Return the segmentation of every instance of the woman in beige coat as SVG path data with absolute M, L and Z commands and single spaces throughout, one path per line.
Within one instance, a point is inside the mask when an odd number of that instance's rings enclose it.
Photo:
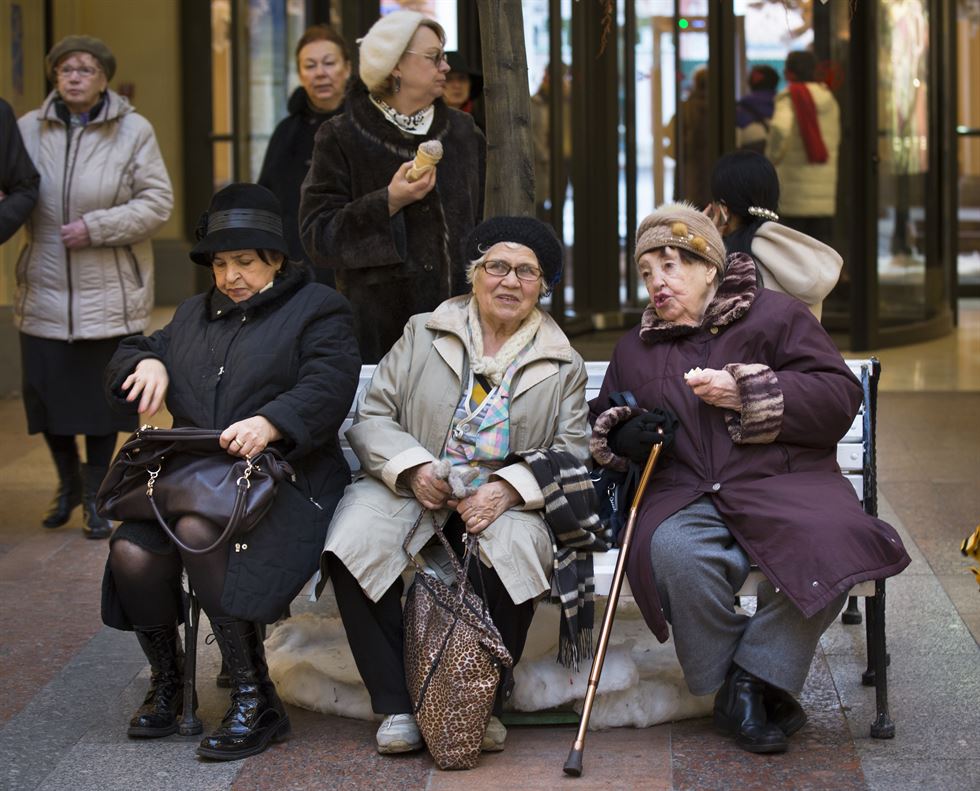
M 44 433 L 58 473 L 60 483 L 42 525 L 53 529 L 67 523 L 74 508 L 82 502 L 85 533 L 88 538 L 106 538 L 110 524 L 95 512 L 94 497 L 110 462 L 118 432 L 135 430 L 137 417 L 114 413 L 103 398 L 102 373 L 122 337 L 141 332 L 147 325 L 153 304 L 153 264 L 150 238 L 170 217 L 173 200 L 170 182 L 151 126 L 125 99 L 107 88 L 117 63 L 103 41 L 89 36 L 68 36 L 53 47 L 47 58 L 48 73 L 56 87 L 39 109 L 24 115 L 18 123 L 27 149 L 41 176 L 39 198 L 27 225 L 28 244 L 20 254 L 16 269 L 15 323 L 20 332 L 24 400 L 29 433 Z M 86 464 L 80 468 L 76 434 L 86 435 Z
M 589 457 L 585 365 L 554 321 L 536 307 L 541 294 L 556 284 L 562 268 L 562 247 L 550 227 L 533 218 L 499 217 L 484 222 L 471 233 L 466 245 L 472 294 L 447 299 L 432 313 L 413 316 L 400 339 L 378 366 L 371 383 L 358 402 L 355 421 L 346 434 L 367 475 L 352 483 L 338 507 L 327 535 L 322 570 L 331 577 L 353 655 L 377 713 L 386 715 L 376 737 L 379 753 L 407 752 L 423 746 L 405 683 L 402 648 L 401 575 L 408 564 L 401 543 L 423 508 L 432 509 L 452 543 L 461 546 L 463 533 L 479 534 L 484 580 L 490 612 L 516 664 L 521 655 L 536 598 L 549 591 L 553 540 L 542 513 L 543 493 L 527 463 L 504 461 L 510 454 L 537 449 L 565 452 L 582 464 Z M 434 464 L 443 459 L 459 470 L 477 470 L 476 494 L 456 500 Z M 502 750 L 506 731 L 495 715 L 484 738 L 484 750 Z M 417 554 L 434 534 L 424 519 L 409 551 Z M 499 714 L 504 695 L 499 690 L 494 715 Z

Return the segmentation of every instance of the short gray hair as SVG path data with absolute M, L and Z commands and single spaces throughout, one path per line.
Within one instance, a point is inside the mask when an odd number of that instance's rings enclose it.
M 476 270 L 486 262 L 490 247 L 485 249 L 481 244 L 476 247 L 482 253 L 479 258 L 469 261 L 467 267 L 465 275 L 467 284 L 473 285 L 476 274 Z M 494 243 L 497 244 L 504 244 L 510 249 L 524 248 L 535 252 L 522 243 L 506 241 Z M 539 299 L 549 293 L 547 284 L 542 276 L 540 280 L 540 284 Z M 536 253 L 535 257 L 537 261 Z

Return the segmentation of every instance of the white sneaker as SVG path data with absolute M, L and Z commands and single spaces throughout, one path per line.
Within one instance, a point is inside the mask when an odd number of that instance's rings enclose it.
M 384 754 L 402 753 L 417 750 L 423 747 L 423 740 L 413 715 L 407 713 L 387 715 L 384 719 L 376 734 L 377 748 L 378 752 Z
M 507 733 L 507 729 L 496 716 L 491 716 L 481 745 L 481 750 L 485 752 L 498 752 L 504 750 Z

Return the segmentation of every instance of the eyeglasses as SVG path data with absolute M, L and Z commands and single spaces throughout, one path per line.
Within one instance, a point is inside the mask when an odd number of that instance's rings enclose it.
M 513 270 L 519 280 L 527 282 L 534 282 L 540 279 L 542 274 L 539 268 L 530 264 L 520 264 L 516 266 L 512 266 L 503 261 L 497 260 L 491 260 L 483 263 L 482 266 L 487 273 L 495 277 L 503 278 L 508 276 Z
M 440 63 L 448 61 L 445 51 L 440 50 L 433 53 L 426 53 L 409 50 L 404 51 L 411 54 L 416 54 L 428 60 L 437 68 L 442 64 Z
M 57 69 L 57 74 L 62 77 L 69 78 L 73 73 L 77 73 L 80 77 L 87 78 L 91 78 L 99 72 L 98 68 L 90 66 L 69 66 L 62 66 Z

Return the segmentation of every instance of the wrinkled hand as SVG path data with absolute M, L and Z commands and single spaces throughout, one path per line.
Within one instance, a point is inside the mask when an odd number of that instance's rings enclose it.
M 423 175 L 416 181 L 410 183 L 405 176 L 414 162 L 410 161 L 400 166 L 389 183 L 387 192 L 388 198 L 389 215 L 392 216 L 406 206 L 423 198 L 436 186 L 436 168 L 433 168 Z
M 487 528 L 506 511 L 522 503 L 523 499 L 509 483 L 502 480 L 481 484 L 476 493 L 459 501 L 454 505 L 464 522 L 467 533 L 478 534 Z
M 129 392 L 126 398 L 126 402 L 132 402 L 142 395 L 139 402 L 138 411 L 153 416 L 159 411 L 163 403 L 169 384 L 169 377 L 165 365 L 157 358 L 146 358 L 139 362 L 132 373 L 122 382 L 121 389 Z
M 614 430 L 609 437 L 610 448 L 620 456 L 625 456 L 634 462 L 641 465 L 645 464 L 654 445 L 662 443 L 665 448 L 672 443 L 678 422 L 676 418 L 666 410 L 657 408 L 648 412 L 635 416 Z
M 227 450 L 230 455 L 246 458 L 257 454 L 264 450 L 268 444 L 282 438 L 281 432 L 268 420 L 262 416 L 255 416 L 250 418 L 233 423 L 224 430 L 219 439 L 220 446 Z
M 734 377 L 725 370 L 703 369 L 700 373 L 696 374 L 684 381 L 701 400 L 710 405 L 739 412 L 742 410 L 741 398 Z
M 451 489 L 447 481 L 441 478 L 436 474 L 434 462 L 430 462 L 408 470 L 405 474 L 406 481 L 418 501 L 427 509 L 434 510 L 445 507 L 451 495 Z
M 80 218 L 66 225 L 62 225 L 60 231 L 63 242 L 66 248 L 71 249 L 76 249 L 90 246 L 91 242 L 88 230 L 84 220 Z

